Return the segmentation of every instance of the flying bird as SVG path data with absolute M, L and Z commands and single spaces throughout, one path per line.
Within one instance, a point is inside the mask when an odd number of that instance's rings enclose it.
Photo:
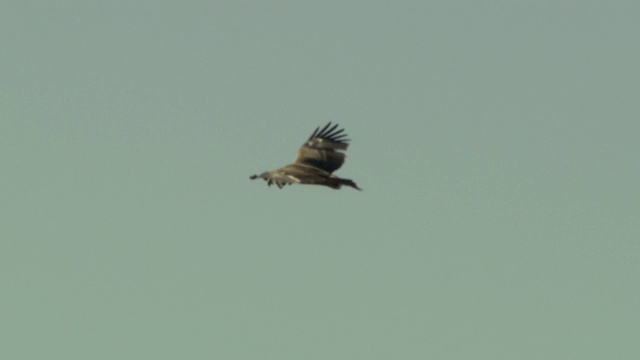
M 349 186 L 361 190 L 352 180 L 340 178 L 331 174 L 343 165 L 346 155 L 338 150 L 347 150 L 349 139 L 344 138 L 348 135 L 343 134 L 344 129 L 337 130 L 338 124 L 332 125 L 331 121 L 321 129 L 317 127 L 310 137 L 298 150 L 296 159 L 293 163 L 274 170 L 264 172 L 259 175 L 250 176 L 251 181 L 260 177 L 270 186 L 274 183 L 280 188 L 290 184 L 308 184 L 328 186 L 334 189 L 340 189 L 342 185 Z

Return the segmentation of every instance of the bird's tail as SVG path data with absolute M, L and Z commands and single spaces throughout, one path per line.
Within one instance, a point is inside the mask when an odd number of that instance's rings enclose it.
M 362 189 L 361 189 L 357 186 L 355 182 L 349 179 L 340 179 L 341 184 L 344 185 L 352 187 L 360 191 L 362 191 Z
M 327 185 L 335 189 L 338 189 L 343 185 L 349 186 L 361 191 L 362 189 L 359 188 L 353 180 L 336 177 L 331 177 L 327 179 Z

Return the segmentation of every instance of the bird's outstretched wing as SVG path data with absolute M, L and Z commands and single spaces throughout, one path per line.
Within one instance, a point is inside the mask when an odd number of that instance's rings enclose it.
M 318 127 L 304 144 L 299 148 L 295 163 L 309 166 L 323 170 L 329 173 L 332 173 L 341 167 L 345 160 L 345 154 L 335 150 L 347 150 L 349 139 L 344 138 L 348 135 L 343 134 L 344 129 L 337 130 L 338 124 L 331 126 L 330 122 L 322 128 Z

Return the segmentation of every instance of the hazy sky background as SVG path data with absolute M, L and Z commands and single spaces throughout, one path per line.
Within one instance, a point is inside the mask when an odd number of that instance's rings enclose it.
M 3 1 L 0 5 L 0 359 L 640 359 L 640 22 L 639 1 L 60 1 Z M 279 190 L 247 176 L 287 164 L 315 127 L 330 121 L 341 123 L 352 139 L 346 164 L 336 175 L 354 179 L 363 190 L 294 186 Z

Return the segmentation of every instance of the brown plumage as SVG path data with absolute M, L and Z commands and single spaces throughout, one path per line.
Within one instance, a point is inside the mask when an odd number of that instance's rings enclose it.
M 259 175 L 253 175 L 249 179 L 263 178 L 270 185 L 274 183 L 280 188 L 288 184 L 310 184 L 327 186 L 337 190 L 343 185 L 349 186 L 361 190 L 352 180 L 337 177 L 331 174 L 343 165 L 346 155 L 338 150 L 347 150 L 349 139 L 344 139 L 347 135 L 343 133 L 344 129 L 337 130 L 338 124 L 331 126 L 331 121 L 321 129 L 318 127 L 309 138 L 299 149 L 294 163 L 282 167 L 274 170 L 264 172 Z

